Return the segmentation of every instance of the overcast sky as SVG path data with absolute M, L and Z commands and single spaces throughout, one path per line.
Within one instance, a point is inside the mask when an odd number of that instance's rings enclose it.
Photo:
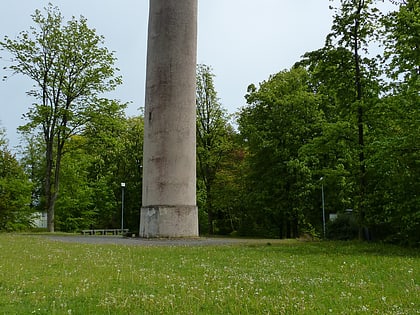
M 244 97 L 248 85 L 252 83 L 257 84 L 273 74 L 290 67 L 306 52 L 321 48 L 331 27 L 332 13 L 329 9 L 330 0 L 199 0 L 198 34 L 198 62 L 211 66 L 215 75 L 215 87 L 222 104 L 232 114 L 245 104 Z M 144 106 L 145 67 L 146 58 L 148 7 L 148 0 L 59 0 L 52 1 L 14 0 L 2 0 L 2 7 L 0 13 L 0 39 L 6 35 L 14 39 L 21 30 L 28 30 L 33 23 L 30 15 L 37 9 L 43 9 L 49 2 L 58 7 L 66 20 L 82 15 L 87 18 L 89 26 L 105 37 L 105 44 L 109 50 L 115 51 L 118 67 L 123 78 L 123 84 L 110 97 L 116 98 L 124 102 L 131 102 L 126 113 L 131 116 L 140 114 L 139 108 Z M 31 88 L 32 83 L 19 76 L 13 76 L 5 81 L 0 81 L 0 126 L 5 127 L 12 147 L 18 144 L 16 128 L 25 122 L 20 118 L 34 101 L 24 93 Z M 9 75 L 2 68 L 10 64 L 4 59 L 0 61 L 0 76 Z

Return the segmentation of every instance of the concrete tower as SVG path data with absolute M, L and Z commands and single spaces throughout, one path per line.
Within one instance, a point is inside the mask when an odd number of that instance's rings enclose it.
M 143 184 L 143 195 L 140 219 L 140 237 L 198 237 L 198 215 L 196 203 L 196 106 L 195 102 L 196 84 L 197 19 L 197 0 L 150 0 L 148 37 L 144 133 Z

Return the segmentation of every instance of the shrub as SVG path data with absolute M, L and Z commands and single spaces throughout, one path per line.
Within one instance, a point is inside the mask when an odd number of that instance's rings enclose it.
M 349 214 L 341 214 L 333 221 L 328 222 L 326 229 L 326 235 L 328 239 L 339 240 L 349 240 L 356 239 L 358 235 L 358 225 L 356 220 L 353 215 Z

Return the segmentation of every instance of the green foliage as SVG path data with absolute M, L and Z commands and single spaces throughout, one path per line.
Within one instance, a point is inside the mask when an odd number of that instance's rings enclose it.
M 142 205 L 142 201 L 143 151 L 144 122 L 142 117 L 132 117 L 128 118 L 125 127 L 125 129 L 120 138 L 123 144 L 123 148 L 119 158 L 117 156 L 119 168 L 118 177 L 121 182 L 126 182 L 125 193 L 124 208 L 125 215 L 124 226 L 134 232 L 138 231 L 139 227 L 140 210 Z M 121 187 L 117 189 L 118 200 L 121 200 Z
M 323 120 L 323 114 L 319 107 L 321 100 L 311 89 L 309 77 L 306 71 L 302 68 L 294 68 L 289 71 L 284 71 L 270 77 L 268 81 L 261 83 L 258 91 L 255 86 L 250 86 L 246 97 L 249 106 L 242 109 L 239 119 L 239 129 L 249 150 L 248 163 L 248 209 L 249 220 L 259 222 L 265 226 L 276 227 L 278 237 L 299 236 L 299 226 L 304 227 L 305 221 L 303 213 L 307 209 L 313 187 L 311 181 L 312 174 L 310 170 L 300 158 L 299 153 L 300 148 L 310 142 L 316 135 L 320 133 Z
M 207 215 L 207 223 L 200 222 L 201 227 L 207 227 L 208 234 L 214 234 L 216 231 L 215 225 L 220 225 L 217 221 L 223 220 L 230 214 L 226 211 L 230 206 L 221 206 L 216 204 L 218 179 L 221 175 L 223 171 L 223 163 L 225 163 L 233 149 L 233 129 L 229 124 L 229 117 L 226 112 L 222 107 L 219 100 L 213 83 L 214 75 L 211 68 L 205 65 L 198 65 L 197 72 L 196 104 L 197 112 L 197 152 L 198 186 L 200 196 L 199 200 L 200 214 L 201 219 Z
M 377 236 L 396 242 L 417 246 L 420 246 L 420 237 L 418 233 L 420 225 L 420 197 L 418 193 L 420 186 L 418 179 L 420 175 L 420 148 L 418 142 L 420 135 L 420 112 L 418 108 L 420 97 L 414 98 L 403 94 L 396 96 L 391 96 L 384 99 L 379 108 L 375 108 L 376 121 L 377 127 L 374 137 L 374 141 L 370 147 L 371 157 L 367 164 L 370 181 L 369 198 L 369 223 L 376 230 L 376 226 L 380 226 L 382 230 L 386 230 L 388 234 L 381 233 Z
M 138 229 L 139 213 L 141 202 L 142 153 L 143 137 L 143 119 L 139 117 L 126 118 L 123 110 L 124 105 L 117 102 L 101 99 L 100 110 L 95 111 L 90 114 L 91 118 L 86 125 L 82 134 L 73 136 L 66 144 L 66 150 L 62 162 L 60 185 L 60 193 L 56 202 L 56 226 L 58 230 L 71 232 L 92 227 L 97 228 L 119 228 L 121 224 L 121 182 L 126 182 L 125 197 L 125 221 L 124 226 L 134 232 Z M 24 152 L 23 159 L 26 169 L 35 185 L 32 204 L 41 212 L 43 208 L 42 187 L 42 162 L 36 140 L 32 139 Z
M 418 46 L 420 31 L 418 21 L 419 4 L 415 1 L 408 1 L 400 5 L 398 11 L 390 13 L 382 19 L 384 26 L 384 40 L 385 52 L 384 67 L 385 73 L 388 77 L 387 84 L 383 88 L 384 97 L 370 111 L 372 128 L 371 137 L 371 143 L 368 148 L 370 157 L 367 162 L 367 166 L 369 181 L 368 212 L 367 217 L 374 239 L 383 239 L 412 246 L 420 246 L 420 240 L 418 232 L 420 225 L 420 200 L 418 194 L 420 188 L 418 179 L 420 168 L 420 150 L 418 142 L 420 135 L 420 113 L 419 109 L 420 97 L 418 93 L 420 85 L 419 74 L 420 56 Z
M 327 37 L 324 47 L 306 54 L 292 69 L 272 75 L 258 86 L 250 85 L 246 96 L 247 104 L 238 114 L 239 133 L 232 127 L 230 118 L 217 96 L 211 67 L 199 64 L 197 71 L 197 194 L 201 233 L 210 233 L 275 237 L 297 237 L 303 234 L 319 235 L 322 230 L 321 179 L 324 190 L 326 215 L 350 208 L 355 210 L 359 232 L 374 240 L 383 240 L 420 247 L 419 177 L 420 101 L 419 1 L 400 1 L 396 11 L 385 15 L 380 12 L 374 0 L 341 0 L 336 2 L 331 32 Z M 32 210 L 50 209 L 57 202 L 57 229 L 72 231 L 91 226 L 101 228 L 118 228 L 121 224 L 121 183 L 125 182 L 125 227 L 137 232 L 141 204 L 142 172 L 143 119 L 139 117 L 126 118 L 123 111 L 126 104 L 100 98 L 102 92 L 114 89 L 121 81 L 113 67 L 115 56 L 104 47 L 104 39 L 88 27 L 85 18 L 73 19 L 65 24 L 59 10 L 50 5 L 43 16 L 38 10 L 33 16 L 35 26 L 19 35 L 15 40 L 6 37 L 0 44 L 14 59 L 10 69 L 33 79 L 36 85 L 29 93 L 36 101 L 27 114 L 28 124 L 21 127 L 28 144 L 21 152 L 23 169 L 32 182 L 29 186 L 16 158 L 7 150 L 2 137 L 2 161 L 7 171 L 0 181 L 2 186 L 0 201 L 3 228 L 16 228 L 27 221 L 12 218 L 11 213 L 23 215 L 30 206 Z M 354 222 L 340 222 L 346 219 L 342 217 L 328 228 L 335 238 L 349 238 L 353 236 Z M 374 56 L 372 48 L 383 49 L 382 57 Z M 28 189 L 32 186 L 32 202 L 27 201 Z M 25 211 L 10 211 L 11 206 Z
M 249 85 L 247 99 L 249 105 L 240 111 L 239 128 L 249 155 L 246 160 L 247 186 L 244 190 L 245 209 L 239 233 L 275 235 L 274 225 L 287 220 L 291 226 L 295 220 L 303 225 L 313 226 L 320 232 L 320 187 L 319 178 L 323 177 L 326 214 L 341 212 L 348 208 L 354 209 L 359 227 L 359 236 L 402 243 L 413 246 L 419 246 L 419 203 L 418 195 L 419 149 L 419 64 L 417 2 L 407 1 L 401 4 L 398 11 L 385 16 L 376 8 L 374 1 L 342 0 L 335 12 L 332 29 L 323 48 L 306 54 L 290 73 L 304 67 L 307 71 L 304 88 L 307 93 L 301 93 L 300 101 L 296 95 L 300 90 L 294 79 L 283 72 L 271 77 L 268 82 L 263 82 L 258 89 L 253 85 Z M 371 46 L 379 44 L 380 38 L 384 39 L 385 57 L 380 69 L 378 57 L 373 57 L 370 53 Z M 346 232 L 345 228 L 355 224 L 339 224 L 341 219 L 334 224 L 336 236 L 341 238 Z M 313 112 L 309 120 L 304 119 L 300 107 Z M 283 230 L 292 229 L 287 223 L 285 227 L 279 227 L 281 236 L 294 234 Z M 315 97 L 316 108 L 310 107 Z
M 87 125 L 83 134 L 84 140 L 83 146 L 86 156 L 89 157 L 90 163 L 86 171 L 87 181 L 92 190 L 91 201 L 94 214 L 94 221 L 89 223 L 98 228 L 116 228 L 120 226 L 118 218 L 118 200 L 120 200 L 120 183 L 126 181 L 121 179 L 120 172 L 120 165 L 124 158 L 123 152 L 124 146 L 124 137 L 127 127 L 127 121 L 123 112 L 123 108 L 118 102 L 105 100 L 103 98 L 102 103 L 103 110 L 98 110 L 92 113 L 92 118 Z
M 67 145 L 68 152 L 63 158 L 63 162 L 61 170 L 60 190 L 60 194 L 56 202 L 56 228 L 61 231 L 74 232 L 88 228 L 93 222 L 94 215 L 96 214 L 93 210 L 93 190 L 90 186 L 88 175 L 88 168 L 91 162 L 90 156 L 86 154 L 83 149 L 83 145 L 84 139 L 75 135 Z
M 66 164 L 70 169 L 63 167 L 63 171 L 60 196 L 57 202 L 57 215 L 62 223 L 61 230 L 67 230 L 71 226 L 73 231 L 91 227 L 98 228 L 117 228 L 121 226 L 121 183 L 126 182 L 124 204 L 125 219 L 124 226 L 132 231 L 137 231 L 139 224 L 139 211 L 141 203 L 142 163 L 143 129 L 143 119 L 139 117 L 126 118 L 120 104 L 103 100 L 102 111 L 95 112 L 81 137 L 73 137 L 70 143 L 74 148 L 65 156 Z
M 7 142 L 4 136 L 4 130 L 0 128 L 0 231 L 11 231 L 27 229 L 31 226 L 31 211 L 29 207 L 31 198 L 31 184 L 22 167 L 19 163 L 14 155 L 7 149 Z
M 388 61 L 386 72 L 393 80 L 392 86 L 399 89 L 405 89 L 415 93 L 420 89 L 419 75 L 420 75 L 420 12 L 420 5 L 418 1 L 414 0 L 408 0 L 399 6 L 399 10 L 390 13 L 381 20 L 385 26 L 384 40 L 385 52 L 385 60 Z
M 339 214 L 336 219 L 327 223 L 326 230 L 326 235 L 328 239 L 337 240 L 355 240 L 358 236 L 358 231 L 359 227 L 356 218 L 350 214 L 345 213 L 343 214 Z
M 378 101 L 381 81 L 378 60 L 369 54 L 369 48 L 377 42 L 380 32 L 380 12 L 375 6 L 375 1 L 341 0 L 339 8 L 336 8 L 331 32 L 327 37 L 325 48 L 306 54 L 302 64 L 306 65 L 311 73 L 314 84 L 318 91 L 322 92 L 327 105 L 323 107 L 326 111 L 329 125 L 325 126 L 325 133 L 329 133 L 335 137 L 322 135 L 318 142 L 339 143 L 339 160 L 331 159 L 331 155 L 322 161 L 323 172 L 327 174 L 332 169 L 343 171 L 340 178 L 333 178 L 334 188 L 339 188 L 341 183 L 347 182 L 342 195 L 332 199 L 339 201 L 350 201 L 357 214 L 360 226 L 366 225 L 366 198 L 367 182 L 366 169 L 367 147 L 370 142 L 369 134 L 371 130 L 370 108 Z M 344 127 L 344 135 L 334 132 Z M 327 153 L 335 155 L 334 150 Z M 344 160 L 340 156 L 345 156 Z
M 230 135 L 230 139 L 232 146 L 231 151 L 226 156 L 222 162 L 212 189 L 213 204 L 214 208 L 218 210 L 216 221 L 217 233 L 227 235 L 238 230 L 240 225 L 240 220 L 244 206 L 244 197 L 243 199 L 245 170 L 244 161 L 244 150 L 240 145 L 239 137 Z
M 1 47 L 12 55 L 12 64 L 9 68 L 15 73 L 25 75 L 34 81 L 34 89 L 27 93 L 36 100 L 25 116 L 28 121 L 26 125 L 21 127 L 21 131 L 40 133 L 45 144 L 45 167 L 44 184 L 45 204 L 48 217 L 48 229 L 53 232 L 54 227 L 55 202 L 58 198 L 61 163 L 66 142 L 73 136 L 81 131 L 90 118 L 92 112 L 101 109 L 102 102 L 98 101 L 98 94 L 112 90 L 121 83 L 121 78 L 114 75 L 116 70 L 113 66 L 115 59 L 114 55 L 103 46 L 104 38 L 96 34 L 95 30 L 88 27 L 86 19 L 82 17 L 78 20 L 74 17 L 64 25 L 62 16 L 58 9 L 49 3 L 44 15 L 37 9 L 32 16 L 34 24 L 29 31 L 22 31 L 16 39 L 5 38 L 0 44 Z

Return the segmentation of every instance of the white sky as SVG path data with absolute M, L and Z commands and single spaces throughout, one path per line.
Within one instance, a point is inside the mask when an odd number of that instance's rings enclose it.
M 215 87 L 222 104 L 229 112 L 233 113 L 246 104 L 244 97 L 248 85 L 252 83 L 257 84 L 273 74 L 290 67 L 306 52 L 321 48 L 331 27 L 332 13 L 329 9 L 330 0 L 199 0 L 198 41 L 198 62 L 211 66 L 215 75 Z M 37 9 L 42 9 L 50 2 L 59 8 L 66 20 L 82 15 L 87 18 L 89 26 L 96 29 L 98 34 L 105 36 L 105 44 L 109 50 L 114 51 L 118 60 L 116 64 L 123 78 L 123 85 L 108 97 L 116 98 L 124 102 L 132 102 L 126 112 L 130 116 L 141 114 L 138 108 L 144 106 L 144 96 L 148 9 L 148 0 L 37 0 L 1 0 L 2 7 L 0 11 L 0 40 L 6 35 L 14 39 L 21 30 L 28 30 L 33 23 L 30 16 Z M 0 82 L 0 126 L 5 127 L 11 148 L 19 143 L 16 128 L 25 122 L 20 118 L 34 101 L 24 93 L 31 88 L 32 83 L 17 75 Z M 0 77 L 11 74 L 2 69 L 9 64 L 0 58 Z M 5 56 L 5 52 L 0 52 L 0 56 Z

